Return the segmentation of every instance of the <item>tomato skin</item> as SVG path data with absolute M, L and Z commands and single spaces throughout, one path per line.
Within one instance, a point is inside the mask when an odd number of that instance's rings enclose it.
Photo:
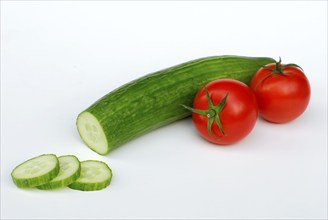
M 216 144 L 225 145 L 234 143 L 242 139 L 250 133 L 254 126 L 258 117 L 258 109 L 255 95 L 251 89 L 245 84 L 239 81 L 230 79 L 220 79 L 211 82 L 206 85 L 206 89 L 208 90 L 211 100 L 214 105 L 218 105 L 228 92 L 226 102 L 221 112 L 218 114 L 224 131 L 224 135 L 221 131 L 217 123 L 214 122 L 211 127 L 213 138 L 209 133 L 207 128 L 208 118 L 204 115 L 193 112 L 192 115 L 193 122 L 196 129 L 202 137 L 211 142 Z M 204 87 L 199 90 L 194 99 L 193 109 L 205 110 L 209 109 L 205 88 Z
M 273 73 L 269 68 L 275 68 L 277 64 L 273 63 L 266 66 L 267 68 L 261 68 L 254 75 L 250 85 L 255 93 L 258 103 L 260 116 L 266 120 L 275 123 L 287 123 L 297 118 L 304 112 L 308 105 L 310 98 L 311 91 L 309 81 L 303 72 L 298 67 L 292 66 L 285 67 L 281 64 L 282 69 L 282 73 Z

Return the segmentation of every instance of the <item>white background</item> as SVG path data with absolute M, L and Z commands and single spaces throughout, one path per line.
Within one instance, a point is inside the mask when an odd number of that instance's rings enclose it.
M 327 219 L 327 1 L 277 1 L 271 2 L 251 1 L 175 1 L 160 2 L 114 1 L 58 1 L 43 2 L 39 1 L 1 1 L 1 219 L 35 219 L 146 218 L 226 218 Z M 106 156 L 98 155 L 86 147 L 79 138 L 75 125 L 77 114 L 108 92 L 133 79 L 157 70 L 200 57 L 225 54 L 255 56 L 282 57 L 284 63 L 293 62 L 303 67 L 310 81 L 312 88 L 311 100 L 307 110 L 301 117 L 291 123 L 279 125 L 271 124 L 259 119 L 252 133 L 242 141 L 229 147 L 221 147 L 210 144 L 198 136 L 189 118 L 158 129 L 124 145 Z M 53 153 L 58 155 L 75 154 L 80 160 L 93 159 L 104 161 L 113 169 L 112 185 L 102 191 L 92 192 L 81 192 L 66 188 L 54 191 L 44 191 L 33 189 L 19 189 L 13 184 L 10 174 L 13 168 L 21 162 L 44 153 Z

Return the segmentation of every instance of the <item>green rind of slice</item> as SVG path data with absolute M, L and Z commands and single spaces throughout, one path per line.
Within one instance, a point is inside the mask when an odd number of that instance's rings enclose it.
M 59 162 L 57 156 L 54 154 L 44 154 L 39 156 L 38 156 L 28 160 L 15 167 L 11 174 L 13 181 L 17 187 L 22 188 L 28 188 L 33 187 L 44 184 L 48 182 L 57 176 L 59 172 Z
M 49 190 L 61 188 L 65 187 L 72 183 L 80 177 L 81 169 L 81 167 L 80 162 L 76 156 L 72 155 L 66 155 L 58 157 L 60 170 L 57 176 L 49 182 L 45 184 L 37 186 L 38 189 Z
M 110 184 L 112 176 L 112 171 L 108 166 L 106 163 L 100 161 L 94 160 L 88 160 L 81 162 L 81 174 L 79 178 L 74 182 L 72 184 L 68 185 L 69 188 L 77 190 L 86 191 L 91 191 L 100 190 L 105 188 Z

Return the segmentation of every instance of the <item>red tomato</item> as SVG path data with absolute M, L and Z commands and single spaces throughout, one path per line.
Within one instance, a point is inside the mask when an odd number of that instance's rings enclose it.
M 250 133 L 254 126 L 258 116 L 258 111 L 256 98 L 252 90 L 245 84 L 239 81 L 230 79 L 220 79 L 211 82 L 199 90 L 194 99 L 193 108 L 186 107 L 193 112 L 192 115 L 193 122 L 200 135 L 209 141 L 218 144 L 231 144 L 240 140 Z
M 266 66 L 259 69 L 255 74 L 251 82 L 251 87 L 254 91 L 256 96 L 259 108 L 259 113 L 265 120 L 276 123 L 286 123 L 300 116 L 304 112 L 308 105 L 310 98 L 310 85 L 307 78 L 299 66 L 292 64 L 282 65 L 280 59 L 279 62 L 266 65 Z

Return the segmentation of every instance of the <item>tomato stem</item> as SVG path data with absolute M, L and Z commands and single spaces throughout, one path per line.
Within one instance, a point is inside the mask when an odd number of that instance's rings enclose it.
M 199 114 L 207 117 L 208 118 L 207 125 L 207 129 L 210 136 L 215 139 L 212 132 L 212 126 L 214 122 L 215 121 L 219 128 L 222 134 L 225 135 L 225 134 L 219 115 L 223 109 L 226 103 L 226 102 L 228 95 L 228 91 L 226 94 L 219 104 L 215 106 L 212 102 L 211 99 L 210 95 L 205 85 L 204 87 L 206 94 L 208 106 L 208 109 L 206 110 L 195 109 L 188 106 L 182 105 L 185 108 L 197 114 Z
M 257 86 L 272 75 L 275 74 L 280 74 L 285 76 L 289 75 L 288 74 L 284 72 L 284 68 L 285 69 L 289 67 L 296 67 L 302 70 L 303 72 L 303 70 L 299 65 L 292 63 L 284 65 L 281 64 L 281 57 L 279 57 L 279 61 L 277 62 L 275 62 L 275 66 L 276 67 L 272 68 L 266 66 L 262 66 L 262 68 L 272 71 L 269 74 L 264 77 L 256 84 L 255 89 L 256 91 Z
M 272 71 L 273 74 L 276 74 L 289 75 L 285 73 L 284 70 L 285 69 L 289 67 L 296 67 L 302 70 L 303 72 L 303 70 L 299 65 L 292 63 L 284 65 L 281 64 L 281 57 L 279 57 L 279 61 L 275 63 L 275 67 L 274 68 L 270 68 L 266 66 L 261 66 L 264 68 Z

